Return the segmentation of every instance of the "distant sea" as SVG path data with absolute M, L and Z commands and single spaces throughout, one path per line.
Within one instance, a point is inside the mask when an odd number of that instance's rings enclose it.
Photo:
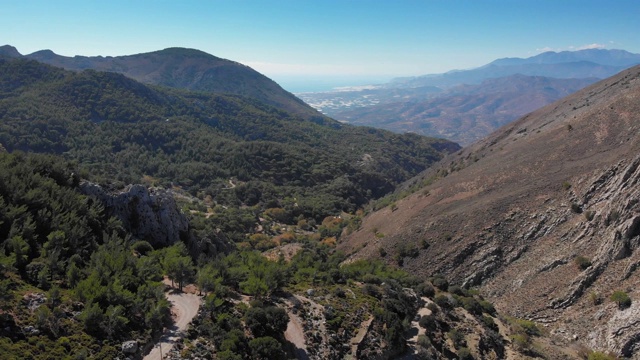
M 392 78 L 391 76 L 385 77 L 341 77 L 299 76 L 279 76 L 270 78 L 275 81 L 283 88 L 289 92 L 294 93 L 319 92 L 326 92 L 334 90 L 336 88 L 353 86 L 374 85 L 381 84 L 389 82 Z

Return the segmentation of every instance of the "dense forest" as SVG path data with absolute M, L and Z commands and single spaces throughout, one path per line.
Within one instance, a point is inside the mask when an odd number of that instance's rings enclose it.
M 309 345 L 309 354 L 325 358 L 342 358 L 350 349 L 345 347 L 361 324 L 371 318 L 371 331 L 378 334 L 376 349 L 401 353 L 406 347 L 405 334 L 419 304 L 415 294 L 433 298 L 436 292 L 431 282 L 438 285 L 442 297 L 448 286 L 442 279 L 425 282 L 402 271 L 390 268 L 379 261 L 362 261 L 344 264 L 346 257 L 311 232 L 296 239 L 299 251 L 290 258 L 267 256 L 252 249 L 239 249 L 230 253 L 204 254 L 194 260 L 188 253 L 186 243 L 179 242 L 167 247 L 154 249 L 148 242 L 136 239 L 115 218 L 106 216 L 103 204 L 80 192 L 80 178 L 74 164 L 53 156 L 19 153 L 0 153 L 0 277 L 0 357 L 4 359 L 112 359 L 122 355 L 120 343 L 133 338 L 148 350 L 159 336 L 163 328 L 171 324 L 170 305 L 164 296 L 163 274 L 180 286 L 194 282 L 205 297 L 202 310 L 190 329 L 182 351 L 185 357 L 192 355 L 210 358 L 213 352 L 218 359 L 285 359 L 290 346 L 283 334 L 289 319 L 284 309 L 287 299 L 305 299 L 293 294 L 313 294 L 315 299 L 324 299 L 324 311 L 317 315 L 297 304 L 300 317 L 321 317 L 332 337 Z M 474 295 L 458 290 L 457 300 L 449 305 L 445 299 L 439 307 L 474 307 L 478 317 L 493 311 L 491 306 L 476 302 Z M 450 329 L 445 318 L 433 316 L 427 326 L 433 327 L 434 341 L 445 341 L 442 331 Z M 251 301 L 239 301 L 246 295 Z
M 320 123 L 305 120 L 251 99 L 238 96 L 194 92 L 146 86 L 122 75 L 89 70 L 78 73 L 66 71 L 33 61 L 21 59 L 0 60 L 0 144 L 10 152 L 17 150 L 59 154 L 77 163 L 80 171 L 90 171 L 98 182 L 116 187 L 145 181 L 152 185 L 167 187 L 176 186 L 201 199 L 207 197 L 224 206 L 244 205 L 288 209 L 288 223 L 303 217 L 319 222 L 328 215 L 336 215 L 343 211 L 352 213 L 369 201 L 392 191 L 397 184 L 420 172 L 447 153 L 459 149 L 455 143 L 411 134 L 400 135 L 371 128 L 347 126 L 326 118 Z

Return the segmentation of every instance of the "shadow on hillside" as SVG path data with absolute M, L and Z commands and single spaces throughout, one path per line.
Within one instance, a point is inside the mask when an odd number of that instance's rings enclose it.
M 299 360 L 308 360 L 310 359 L 306 350 L 301 348 L 296 347 L 292 342 L 288 341 L 287 341 L 285 347 L 289 356 L 292 356 Z

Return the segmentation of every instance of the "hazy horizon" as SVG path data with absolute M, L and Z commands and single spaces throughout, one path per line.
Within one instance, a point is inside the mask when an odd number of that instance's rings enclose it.
M 389 1 L 352 1 L 330 0 L 319 2 L 308 2 L 293 0 L 198 1 L 180 2 L 142 0 L 138 1 L 115 0 L 107 2 L 25 0 L 3 2 L 3 20 L 0 24 L 0 43 L 13 44 L 23 55 L 48 48 L 60 55 L 115 56 L 148 52 L 176 46 L 199 49 L 213 55 L 245 64 L 273 79 L 302 77 L 321 79 L 325 77 L 384 78 L 440 73 L 455 69 L 474 68 L 503 57 L 529 57 L 551 49 L 557 51 L 590 48 L 618 48 L 640 54 L 639 23 L 640 3 L 636 1 L 572 0 L 559 1 L 553 0 L 526 1 L 496 0 L 427 1 L 421 0 Z

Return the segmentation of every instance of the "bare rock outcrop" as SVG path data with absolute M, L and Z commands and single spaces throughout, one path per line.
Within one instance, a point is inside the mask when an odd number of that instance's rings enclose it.
M 187 239 L 189 235 L 189 223 L 187 217 L 178 207 L 170 191 L 158 188 L 147 188 L 142 185 L 130 185 L 118 192 L 109 192 L 98 185 L 88 182 L 83 182 L 80 187 L 83 193 L 101 201 L 105 208 L 106 213 L 110 216 L 114 216 L 122 222 L 124 227 L 131 231 L 138 238 L 147 241 L 156 248 L 173 244 L 178 241 Z

